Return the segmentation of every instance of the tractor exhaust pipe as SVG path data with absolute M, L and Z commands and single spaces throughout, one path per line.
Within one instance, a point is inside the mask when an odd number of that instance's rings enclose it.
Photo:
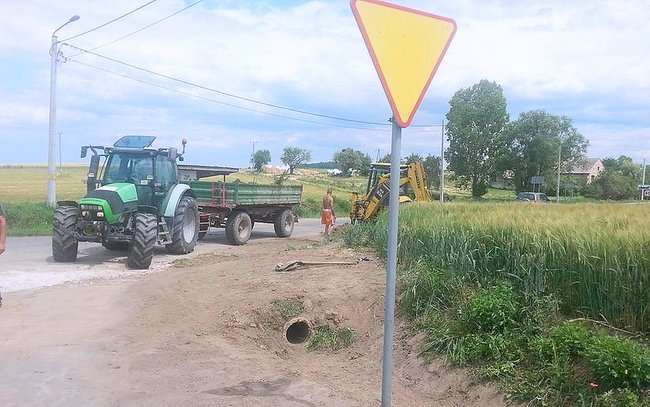
M 300 344 L 306 342 L 313 333 L 310 321 L 303 317 L 297 317 L 290 320 L 285 324 L 284 331 L 284 335 L 286 340 L 291 344 Z

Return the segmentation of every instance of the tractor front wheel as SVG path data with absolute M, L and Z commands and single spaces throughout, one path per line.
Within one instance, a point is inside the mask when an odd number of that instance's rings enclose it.
M 157 216 L 147 213 L 139 213 L 135 215 L 133 235 L 133 239 L 129 246 L 127 261 L 127 266 L 132 269 L 148 269 L 152 261 L 157 237 Z
M 56 208 L 54 216 L 52 234 L 52 251 L 54 260 L 58 262 L 75 262 L 78 252 L 78 242 L 74 234 L 77 217 L 77 207 L 73 206 L 62 206 Z
M 198 207 L 195 199 L 189 196 L 185 196 L 181 200 L 175 212 L 173 221 L 172 238 L 172 243 L 166 246 L 169 253 L 176 254 L 187 254 L 194 250 L 198 238 L 199 230 L 199 216 Z

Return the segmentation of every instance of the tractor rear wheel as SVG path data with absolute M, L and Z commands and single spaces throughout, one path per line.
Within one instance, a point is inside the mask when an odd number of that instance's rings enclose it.
M 185 196 L 180 201 L 174 215 L 172 233 L 172 243 L 166 246 L 169 253 L 176 254 L 185 254 L 193 251 L 197 242 L 199 231 L 199 216 L 198 207 L 195 199 L 189 196 Z
M 132 269 L 148 269 L 152 261 L 157 237 L 157 216 L 147 213 L 136 213 L 134 223 L 133 239 L 129 246 L 127 260 L 127 266 Z
M 77 218 L 77 207 L 73 206 L 62 206 L 56 208 L 54 216 L 52 234 L 52 251 L 54 260 L 58 262 L 72 262 L 76 260 L 78 251 L 78 242 L 74 235 L 75 225 Z
M 248 213 L 241 211 L 235 211 L 229 215 L 225 228 L 227 240 L 233 245 L 244 245 L 250 237 L 253 223 Z
M 274 221 L 274 228 L 276 236 L 284 238 L 291 236 L 294 228 L 294 223 L 295 219 L 291 209 L 286 208 L 276 213 Z

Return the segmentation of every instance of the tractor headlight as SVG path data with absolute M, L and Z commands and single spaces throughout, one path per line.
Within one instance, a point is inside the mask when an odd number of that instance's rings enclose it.
M 102 211 L 98 211 L 97 213 L 97 217 L 100 218 L 104 218 L 104 212 Z
M 81 212 L 81 216 L 83 217 L 87 217 L 89 214 L 89 212 L 84 210 L 82 211 Z

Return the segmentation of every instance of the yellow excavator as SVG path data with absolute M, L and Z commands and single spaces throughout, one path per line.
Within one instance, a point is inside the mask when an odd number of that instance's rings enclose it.
M 390 190 L 390 163 L 371 163 L 367 186 L 365 195 L 360 197 L 359 193 L 352 193 L 352 202 L 350 215 L 351 223 L 354 224 L 360 221 L 375 219 L 382 207 L 388 206 Z M 400 166 L 400 177 L 399 181 L 400 191 L 399 203 L 415 201 L 420 202 L 431 202 L 432 199 L 428 189 L 424 167 L 421 161 L 417 161 L 410 164 Z

